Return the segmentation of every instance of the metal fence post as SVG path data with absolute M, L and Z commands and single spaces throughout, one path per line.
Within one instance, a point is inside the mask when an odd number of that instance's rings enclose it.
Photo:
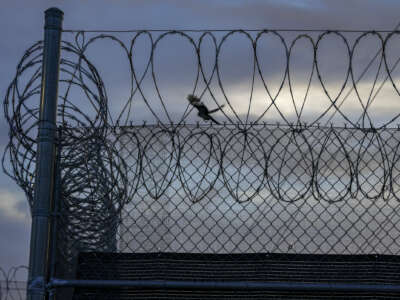
M 59 68 L 61 39 L 63 12 L 57 8 L 50 8 L 45 11 L 45 25 L 43 58 L 39 125 L 37 141 L 37 159 L 35 179 L 34 199 L 32 211 L 32 220 L 29 263 L 28 296 L 28 300 L 42 300 L 46 299 L 46 292 L 45 285 L 47 280 L 49 249 L 49 234 L 50 228 L 49 224 L 51 211 L 53 206 L 54 169 L 56 156 L 55 141 L 57 127 L 56 124 Z

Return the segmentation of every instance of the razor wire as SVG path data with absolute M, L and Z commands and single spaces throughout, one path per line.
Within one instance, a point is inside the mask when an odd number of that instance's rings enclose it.
M 272 30 L 249 31 L 241 30 L 226 31 L 218 40 L 218 31 L 205 31 L 195 37 L 184 31 L 136 31 L 128 44 L 117 37 L 107 33 L 86 37 L 89 33 L 83 31 L 71 32 L 74 36 L 73 41 L 63 41 L 62 48 L 60 91 L 58 113 L 58 125 L 75 123 L 78 127 L 96 128 L 95 138 L 104 138 L 104 127 L 116 125 L 127 125 L 138 118 L 132 108 L 135 102 L 142 100 L 160 126 L 171 123 L 182 124 L 187 120 L 192 109 L 188 105 L 182 116 L 173 120 L 166 101 L 161 94 L 155 71 L 155 59 L 158 45 L 169 36 L 178 36 L 188 42 L 193 50 L 193 59 L 197 63 L 196 78 L 190 92 L 201 97 L 207 93 L 218 107 L 225 102 L 230 110 L 230 114 L 222 112 L 223 121 L 234 124 L 243 129 L 251 127 L 248 119 L 253 97 L 254 79 L 258 75 L 265 90 L 264 98 L 271 101 L 251 123 L 259 123 L 270 110 L 276 109 L 283 124 L 291 126 L 301 126 L 308 92 L 313 78 L 317 78 L 331 104 L 310 122 L 309 126 L 316 125 L 327 113 L 340 114 L 350 127 L 361 128 L 383 128 L 395 124 L 398 114 L 379 126 L 373 123 L 368 110 L 380 90 L 372 90 L 366 102 L 361 98 L 358 85 L 362 80 L 363 73 L 358 79 L 354 72 L 353 59 L 358 46 L 364 39 L 373 36 L 381 45 L 376 57 L 379 61 L 379 67 L 375 76 L 374 88 L 380 72 L 384 72 L 385 79 L 379 88 L 388 80 L 398 96 L 399 91 L 395 80 L 392 75 L 399 61 L 392 62 L 387 59 L 391 41 L 396 39 L 399 31 L 387 32 L 368 31 L 359 33 L 351 45 L 343 31 L 320 31 L 316 37 L 312 37 L 309 32 L 297 35 L 288 42 L 284 37 L 283 32 Z M 17 67 L 16 75 L 9 87 L 4 102 L 4 111 L 10 130 L 10 142 L 5 152 L 11 164 L 3 169 L 22 187 L 31 203 L 36 151 L 35 146 L 38 117 L 38 107 L 37 98 L 40 94 L 40 88 L 42 53 L 42 42 L 37 42 L 27 50 Z M 253 51 L 253 68 L 251 93 L 248 103 L 247 113 L 242 119 L 227 95 L 221 71 L 220 57 L 225 50 L 224 46 L 231 37 L 237 35 L 243 36 L 248 39 Z M 85 54 L 91 48 L 100 40 L 107 40 L 119 46 L 126 57 L 129 67 L 131 86 L 126 98 L 126 102 L 117 116 L 112 116 L 109 109 L 109 101 L 106 87 L 97 68 Z M 334 37 L 345 46 L 346 51 L 344 59 L 348 60 L 343 82 L 336 96 L 330 94 L 319 64 L 319 48 L 329 37 Z M 264 77 L 260 60 L 261 54 L 258 45 L 265 36 L 277 37 L 286 60 L 281 81 L 275 95 L 270 91 L 268 81 Z M 297 100 L 294 95 L 296 87 L 292 78 L 290 61 L 297 43 L 304 40 L 311 46 L 313 60 L 310 67 L 306 93 L 303 99 Z M 358 122 L 352 121 L 340 107 L 347 98 L 340 99 L 347 85 L 354 90 L 362 110 Z M 142 75 L 135 68 L 135 43 L 142 37 L 148 38 L 151 44 L 150 52 Z M 290 122 L 284 112 L 279 106 L 278 97 L 285 85 L 288 85 L 296 117 L 295 122 Z M 208 77 L 201 54 L 202 45 L 207 38 L 211 40 L 215 48 L 215 52 Z M 147 99 L 146 94 L 141 85 L 147 75 L 151 76 L 159 103 L 151 104 Z M 73 88 L 80 88 L 89 106 L 88 111 L 80 107 L 79 102 L 70 95 Z M 222 93 L 222 99 L 217 99 L 210 83 L 215 79 L 218 83 L 218 88 Z M 167 122 L 162 120 L 160 114 L 165 114 Z M 157 111 L 155 106 L 159 106 L 163 112 Z M 199 88 L 201 81 L 204 85 L 203 90 Z M 6 160 L 3 156 L 3 167 Z
M 297 34 L 289 40 L 282 32 L 274 30 L 247 31 L 235 30 L 225 32 L 147 31 L 129 32 L 128 41 L 114 33 L 63 32 L 73 38 L 62 42 L 60 69 L 58 115 L 58 134 L 61 205 L 59 209 L 62 216 L 58 229 L 62 236 L 71 237 L 65 249 L 117 251 L 116 241 L 126 209 L 138 197 L 149 197 L 156 202 L 174 193 L 196 205 L 212 200 L 211 194 L 223 193 L 219 197 L 243 205 L 260 200 L 260 195 L 268 191 L 268 197 L 289 206 L 303 205 L 307 199 L 313 199 L 327 210 L 329 205 L 344 205 L 355 200 L 362 206 L 364 200 L 373 206 L 373 201 L 383 201 L 382 205 L 391 211 L 384 226 L 396 227 L 389 217 L 393 217 L 399 196 L 398 188 L 399 130 L 395 128 L 400 112 L 377 124 L 371 115 L 372 105 L 384 85 L 388 83 L 396 97 L 400 95 L 395 74 L 399 59 L 390 52 L 400 32 L 359 31 L 351 40 L 344 32 L 336 31 Z M 40 40 L 27 50 L 17 67 L 16 75 L 9 87 L 4 102 L 4 112 L 10 128 L 10 140 L 3 157 L 3 168 L 26 193 L 28 200 L 32 206 L 36 151 L 36 141 L 41 83 L 41 70 L 43 45 Z M 162 42 L 172 35 L 181 38 L 190 45 L 196 68 L 193 85 L 188 88 L 188 93 L 209 99 L 208 104 L 219 107 L 225 103 L 227 110 L 222 110 L 218 118 L 222 125 L 189 124 L 195 120 L 193 108 L 182 98 L 182 114 L 174 114 L 173 107 L 163 95 L 157 75 L 157 52 Z M 228 94 L 229 87 L 224 84 L 222 54 L 228 52 L 226 44 L 235 36 L 244 37 L 249 43 L 251 51 L 250 94 L 244 110 L 240 110 Z M 130 83 L 120 110 L 115 113 L 115 103 L 110 100 L 101 67 L 93 62 L 89 53 L 97 42 L 110 42 L 121 50 L 127 63 Z M 344 58 L 347 62 L 338 92 L 334 95 L 329 90 L 327 80 L 321 66 L 320 47 L 328 38 L 333 38 L 344 47 Z M 365 100 L 361 95 L 364 72 L 359 77 L 354 70 L 357 50 L 366 38 L 373 38 L 379 45 L 376 59 L 378 67 L 372 78 L 372 89 Z M 266 36 L 276 38 L 284 57 L 283 71 L 274 94 L 271 89 L 261 61 L 262 52 L 259 45 Z M 312 59 L 306 77 L 304 97 L 297 97 L 294 72 L 291 62 L 296 58 L 295 49 L 301 41 L 308 45 Z M 315 80 L 330 104 L 312 116 L 306 111 L 310 92 L 315 86 Z M 360 110 L 358 120 L 354 121 L 342 107 L 347 98 L 346 91 L 352 91 Z M 253 116 L 256 80 L 261 83 L 265 105 Z M 136 42 L 145 37 L 150 43 L 148 59 L 136 55 Z M 211 65 L 206 66 L 202 56 L 203 44 L 208 39 L 214 48 Z M 294 115 L 286 113 L 279 98 L 284 89 L 290 94 L 288 104 L 292 105 Z M 143 110 L 148 111 L 155 123 L 138 125 Z M 340 115 L 346 127 L 319 123 L 329 121 L 336 114 Z M 147 78 L 152 84 L 151 92 L 157 101 L 150 101 L 147 88 L 143 84 Z M 265 123 L 272 111 L 276 112 L 278 124 Z M 135 68 L 137 60 L 145 60 L 142 73 Z M 350 206 L 349 213 L 357 208 Z M 397 248 L 389 251 L 397 254 Z
M 26 266 L 18 266 L 16 267 L 12 267 L 7 271 L 0 267 L 0 300 L 26 300 L 26 281 L 21 281 L 21 275 L 27 278 L 27 270 L 28 270 Z
M 171 126 L 167 129 L 156 126 L 109 127 L 107 135 L 125 178 L 127 188 L 119 206 L 97 200 L 97 205 L 87 205 L 82 197 L 79 214 L 67 209 L 61 214 L 61 220 L 80 219 L 75 228 L 63 225 L 59 227 L 74 229 L 74 234 L 61 234 L 62 241 L 67 236 L 75 236 L 71 243 L 88 250 L 136 251 L 209 252 L 277 252 L 293 251 L 301 253 L 368 254 L 375 253 L 398 254 L 400 249 L 397 239 L 400 233 L 397 227 L 399 200 L 399 158 L 400 130 L 396 128 L 367 131 L 352 128 L 324 127 L 297 128 L 264 124 L 259 124 L 244 132 L 233 125 L 191 125 Z M 101 240 L 89 232 L 100 233 L 101 218 L 106 232 Z M 74 186 L 91 185 L 85 180 L 76 176 Z M 73 131 L 77 128 L 63 128 L 63 132 Z M 117 214 L 114 207 L 123 207 Z M 270 237 L 265 231 L 274 232 Z M 78 207 L 72 201 L 69 206 Z

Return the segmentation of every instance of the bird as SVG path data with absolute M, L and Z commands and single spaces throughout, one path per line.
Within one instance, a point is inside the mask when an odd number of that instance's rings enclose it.
M 221 124 L 213 118 L 210 114 L 214 113 L 220 110 L 225 106 L 223 105 L 222 105 L 215 109 L 211 110 L 208 109 L 205 105 L 197 96 L 190 94 L 187 97 L 187 99 L 193 107 L 195 107 L 198 111 L 198 116 L 204 120 L 209 121 L 209 120 L 219 125 Z

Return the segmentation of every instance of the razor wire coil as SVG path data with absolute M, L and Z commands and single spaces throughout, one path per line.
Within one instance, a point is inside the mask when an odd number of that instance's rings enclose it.
M 277 201 L 288 207 L 305 205 L 308 199 L 327 205 L 346 205 L 355 200 L 363 207 L 363 202 L 382 201 L 384 208 L 395 209 L 399 199 L 399 159 L 400 131 L 393 127 L 399 117 L 398 113 L 377 125 L 371 115 L 372 106 L 383 85 L 389 82 L 395 94 L 400 95 L 394 74 L 400 58 L 391 62 L 389 58 L 390 46 L 400 32 L 357 32 L 352 44 L 344 31 L 325 31 L 312 35 L 308 32 L 296 35 L 290 41 L 278 30 L 248 31 L 244 30 L 191 32 L 173 30 L 163 32 L 144 30 L 133 32 L 128 42 L 110 32 L 99 33 L 63 31 L 74 38 L 62 42 L 60 69 L 57 139 L 56 143 L 60 150 L 62 215 L 59 230 L 72 239 L 64 242 L 86 250 L 116 250 L 115 237 L 121 229 L 121 216 L 127 212 L 126 207 L 142 198 L 152 198 L 155 203 L 165 198 L 200 206 L 214 197 L 245 206 L 250 202 Z M 25 192 L 32 206 L 36 153 L 36 138 L 39 119 L 38 99 L 41 87 L 41 69 L 43 44 L 40 40 L 27 50 L 17 67 L 16 75 L 8 88 L 4 103 L 4 112 L 10 129 L 9 142 L 2 160 L 3 168 Z M 185 102 L 183 113 L 177 116 L 163 95 L 157 75 L 156 60 L 160 43 L 171 36 L 176 36 L 189 43 L 196 66 L 195 79 L 188 92 L 202 98 L 208 96 L 214 106 L 226 105 L 230 112 L 222 111 L 219 116 L 222 125 L 193 123 L 193 109 Z M 228 87 L 223 84 L 222 56 L 230 39 L 239 35 L 249 41 L 251 52 L 250 96 L 244 113 L 239 110 L 228 94 Z M 98 41 L 106 41 L 118 46 L 127 60 L 130 84 L 125 100 L 118 112 L 114 113 L 102 72 L 88 54 Z M 320 46 L 332 36 L 344 46 L 347 65 L 342 83 L 337 93 L 332 96 L 320 64 Z M 366 100 L 360 94 L 363 72 L 360 77 L 354 72 L 357 49 L 364 39 L 373 37 L 380 47 L 376 57 L 379 66 L 372 82 L 373 89 Z M 260 43 L 265 36 L 273 36 L 279 42 L 285 58 L 283 72 L 276 91 L 272 93 L 261 63 Z M 311 48 L 312 60 L 306 80 L 304 97 L 296 97 L 295 75 L 291 65 L 297 45 L 303 41 Z M 329 105 L 305 124 L 306 106 L 315 79 L 329 101 Z M 143 37 L 148 39 L 151 45 L 142 74 L 135 67 L 135 44 Z M 260 80 L 267 101 L 256 117 L 250 115 L 254 99 L 255 80 Z M 342 107 L 347 98 L 347 88 L 352 90 L 361 110 L 355 122 Z M 208 38 L 215 49 L 209 72 L 202 58 L 202 44 Z M 289 118 L 278 99 L 284 88 L 288 90 L 295 120 Z M 154 119 L 156 124 L 139 124 L 140 112 L 135 107 L 139 101 Z M 280 125 L 265 123 L 265 118 L 273 109 L 278 113 Z M 153 85 L 152 92 L 158 102 L 149 101 L 144 83 L 147 77 Z M 346 126 L 328 125 L 335 115 L 340 115 Z M 81 91 L 81 98 L 75 99 L 74 89 Z M 395 241 L 383 242 L 387 250 Z M 176 220 L 168 217 L 173 226 Z

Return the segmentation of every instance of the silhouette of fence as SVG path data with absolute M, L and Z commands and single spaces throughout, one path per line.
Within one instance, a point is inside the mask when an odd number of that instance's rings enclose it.
M 57 155 L 50 260 L 52 279 L 75 279 L 86 254 L 99 253 L 97 263 L 92 263 L 93 275 L 107 264 L 100 253 L 125 253 L 250 254 L 273 253 L 290 262 L 294 255 L 314 255 L 341 261 L 340 255 L 399 255 L 399 161 L 400 130 L 395 126 L 399 116 L 397 77 L 397 65 L 400 60 L 395 51 L 399 32 L 354 31 L 224 30 L 96 32 L 64 30 L 61 51 L 59 90 L 57 113 Z M 10 128 L 10 141 L 2 160 L 11 162 L 8 173 L 24 190 L 31 205 L 33 205 L 37 151 L 36 138 L 40 112 L 36 100 L 40 93 L 43 42 L 38 42 L 28 49 L 18 66 L 16 76 L 9 88 L 5 100 L 5 112 Z M 107 69 L 119 64 L 107 52 L 114 47 L 121 51 L 128 82 L 111 93 L 105 82 L 117 74 L 110 75 Z M 199 118 L 185 98 L 189 94 L 197 95 L 209 108 L 226 106 L 214 116 L 218 124 L 210 124 Z M 106 280 L 120 280 L 120 272 L 103 269 Z M 171 50 L 163 44 L 169 40 L 177 46 Z M 247 91 L 236 90 L 248 79 Z M 191 79 L 185 72 L 190 65 L 194 71 Z M 243 66 L 248 66 L 249 74 L 242 74 Z M 392 105 L 389 110 L 381 97 Z M 167 72 L 163 82 L 158 75 Z M 182 49 L 188 50 L 185 55 L 178 53 Z M 168 67 L 172 61 L 173 72 Z
M 0 268 L 0 300 L 26 300 L 26 289 L 27 285 L 26 281 L 22 281 L 26 276 L 27 267 L 23 266 L 14 267 L 10 268 L 7 272 L 4 269 Z
M 84 148 L 66 144 L 61 150 L 62 206 L 60 213 L 60 237 L 65 242 L 70 239 L 70 247 L 95 251 L 213 253 L 260 253 L 347 254 L 399 254 L 398 190 L 400 130 L 386 129 L 372 132 L 358 129 L 326 127 L 310 127 L 298 129 L 282 126 L 256 125 L 244 131 L 234 126 L 184 126 L 165 128 L 143 126 L 109 128 L 104 140 L 89 139 Z M 78 133 L 87 134 L 87 129 L 64 128 L 61 133 L 66 141 L 70 135 L 76 138 Z M 61 243 L 60 250 L 68 251 L 68 247 Z M 82 162 L 77 169 L 76 162 L 78 158 Z M 76 140 L 86 140 L 83 135 Z M 99 166 L 99 160 L 107 162 Z M 94 205 L 88 205 L 89 198 Z

